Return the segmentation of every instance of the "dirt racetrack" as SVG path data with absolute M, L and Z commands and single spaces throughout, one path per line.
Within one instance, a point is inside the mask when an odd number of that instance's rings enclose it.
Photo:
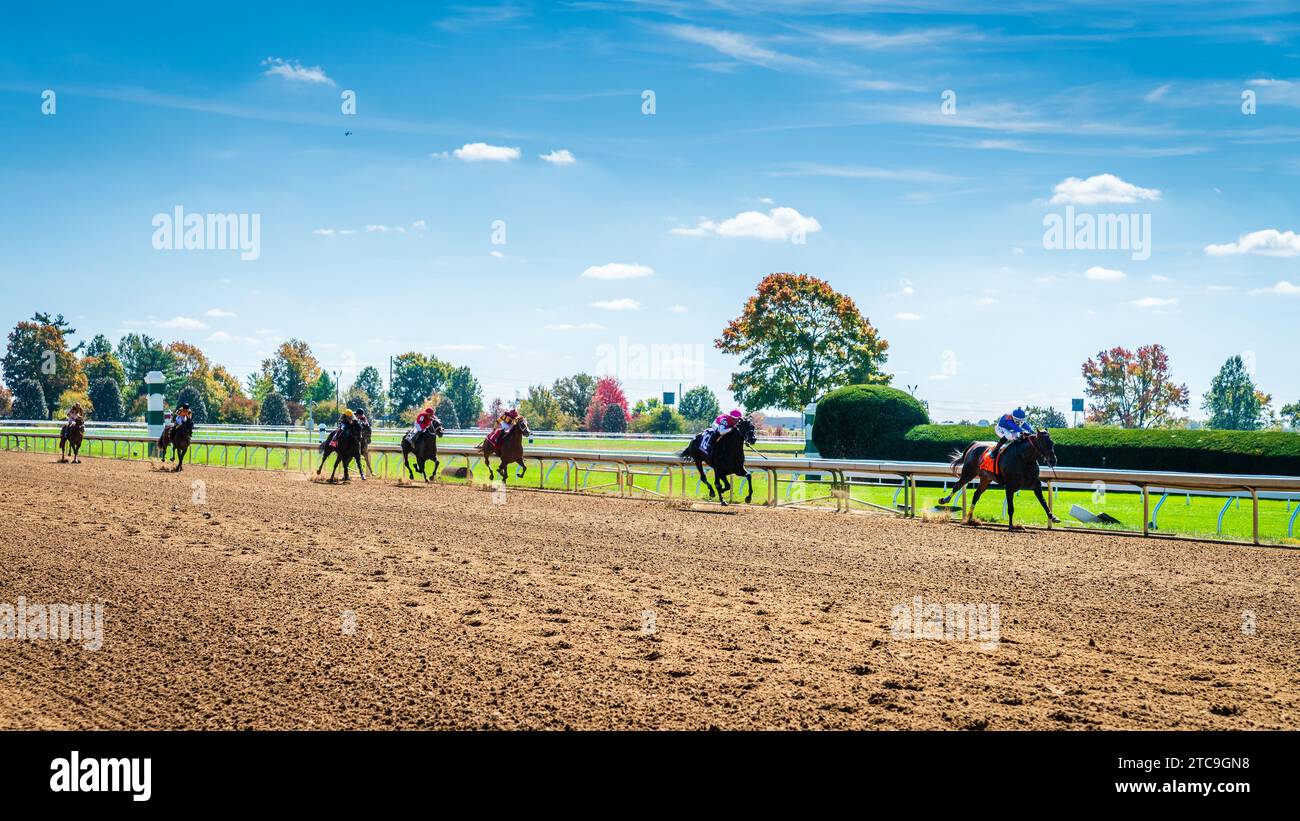
M 1294 728 L 1300 725 L 1300 551 L 1059 533 L 1016 533 L 865 515 L 743 508 L 727 516 L 651 502 L 517 490 L 501 495 L 455 485 L 403 487 L 379 480 L 331 487 L 287 473 L 192 467 L 175 476 L 139 462 L 86 459 L 81 465 L 57 465 L 49 454 L 0 454 L 0 603 L 104 603 L 104 642 L 98 651 L 54 640 L 0 640 L 0 728 Z M 999 642 L 894 638 L 892 611 L 916 598 L 935 603 L 997 603 L 1000 615 Z

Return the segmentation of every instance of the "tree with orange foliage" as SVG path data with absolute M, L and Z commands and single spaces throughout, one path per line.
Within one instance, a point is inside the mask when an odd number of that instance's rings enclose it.
M 1136 352 L 1121 347 L 1099 352 L 1096 358 L 1089 358 L 1082 366 L 1082 374 L 1085 380 L 1085 394 L 1091 400 L 1087 415 L 1088 422 L 1134 428 L 1158 427 L 1172 421 L 1174 410 L 1187 410 L 1190 396 L 1187 386 L 1173 383 L 1169 371 L 1169 358 L 1162 345 L 1153 344 L 1139 347 Z
M 745 369 L 732 374 L 730 389 L 735 398 L 748 409 L 770 407 L 802 411 L 806 405 L 832 389 L 852 384 L 888 384 L 892 377 L 880 370 L 887 359 L 888 345 L 868 319 L 861 314 L 851 298 L 832 289 L 827 282 L 809 275 L 773 272 L 759 283 L 756 294 L 747 301 L 741 316 L 729 323 L 715 344 L 722 352 L 740 356 Z

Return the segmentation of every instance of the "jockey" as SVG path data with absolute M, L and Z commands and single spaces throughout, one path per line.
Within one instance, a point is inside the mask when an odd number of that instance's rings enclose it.
M 69 410 L 66 421 L 70 424 L 84 423 L 85 415 L 81 405 L 77 401 Z
M 354 411 L 350 408 L 345 407 L 340 414 L 340 418 L 331 438 L 331 444 L 336 447 L 338 442 L 338 435 L 346 430 L 360 441 L 361 427 L 355 416 Z
M 1028 425 L 1026 412 L 1020 407 L 1000 417 L 995 424 L 995 430 L 999 437 L 999 441 L 995 446 L 990 457 L 996 460 L 1001 449 L 1006 445 L 1017 440 L 1023 435 L 1028 435 L 1034 432 L 1032 426 Z
M 732 430 L 743 416 L 740 410 L 734 408 L 729 414 L 719 415 L 711 426 L 707 428 L 701 441 L 701 452 L 708 454 L 714 441 L 720 439 Z
M 417 416 L 413 424 L 412 433 L 416 434 L 412 440 L 418 440 L 437 422 L 437 418 L 432 407 L 425 407 Z
M 173 413 L 172 422 L 174 426 L 178 427 L 186 422 L 192 420 L 193 413 L 188 403 L 182 403 Z
M 495 447 L 515 423 L 519 416 L 517 410 L 511 409 L 502 414 L 497 420 L 493 430 L 487 438 L 488 443 Z

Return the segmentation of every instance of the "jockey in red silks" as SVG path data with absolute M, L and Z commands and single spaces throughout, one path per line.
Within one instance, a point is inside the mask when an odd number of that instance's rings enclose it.
M 424 434 L 437 422 L 437 418 L 432 407 L 427 407 L 417 415 L 411 432 L 417 435 L 413 438 L 417 440 Z
M 501 415 L 496 422 L 492 431 L 487 438 L 488 444 L 497 449 L 501 440 L 515 423 L 519 416 L 517 410 L 511 409 Z
M 711 426 L 707 428 L 701 441 L 701 452 L 708 454 L 713 443 L 731 431 L 744 415 L 737 409 L 733 409 L 729 414 L 719 415 Z

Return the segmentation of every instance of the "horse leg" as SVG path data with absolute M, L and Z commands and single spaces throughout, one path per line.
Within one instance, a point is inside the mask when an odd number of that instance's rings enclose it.
M 752 472 L 747 472 L 743 475 L 747 482 L 747 493 L 745 501 L 748 504 L 752 503 L 753 488 L 752 483 Z
M 965 523 L 973 525 L 977 523 L 975 519 L 975 509 L 982 495 L 990 484 L 990 478 L 982 473 L 979 477 L 980 481 L 971 502 Z
M 322 460 L 316 472 L 316 476 L 320 476 L 324 465 L 327 460 L 329 455 L 329 451 L 325 451 L 322 455 Z
M 363 467 L 361 454 L 359 453 L 354 457 L 355 459 L 359 474 L 363 482 L 366 480 L 365 472 Z
M 182 470 L 184 457 L 187 450 L 187 449 L 174 449 L 177 462 L 174 472 L 179 472 Z
M 516 476 L 517 478 L 521 478 L 526 474 L 527 466 L 522 456 L 517 463 L 519 466 Z
M 1008 513 L 1008 530 L 1011 531 L 1017 530 L 1014 524 L 1014 499 L 1015 489 L 1008 485 L 1005 489 L 1006 495 L 1006 502 Z
M 718 499 L 723 507 L 727 504 L 724 493 L 729 492 L 731 488 L 731 482 L 727 477 L 719 473 L 715 467 L 714 475 L 718 493 Z
M 335 481 L 335 475 L 338 468 L 340 460 L 338 455 L 336 452 L 335 457 L 335 462 L 332 468 L 330 477 L 328 481 L 332 483 Z
M 709 498 L 713 498 L 714 494 L 714 487 L 708 482 L 707 477 L 703 469 L 701 460 L 696 457 L 695 462 L 701 480 L 708 489 L 709 491 Z
M 409 463 L 409 452 L 403 450 L 403 464 L 408 473 L 408 477 L 412 482 L 414 479 L 414 473 Z M 417 456 L 417 467 L 421 468 L 420 472 L 423 474 L 423 470 L 418 458 Z
M 1058 524 L 1061 520 L 1054 515 L 1043 495 L 1042 485 L 1041 480 L 1034 488 L 1035 495 L 1051 522 Z
M 435 478 L 439 475 L 439 468 L 440 464 L 439 460 L 435 456 L 433 460 L 433 474 Z M 426 482 L 432 481 L 427 474 L 425 477 Z

